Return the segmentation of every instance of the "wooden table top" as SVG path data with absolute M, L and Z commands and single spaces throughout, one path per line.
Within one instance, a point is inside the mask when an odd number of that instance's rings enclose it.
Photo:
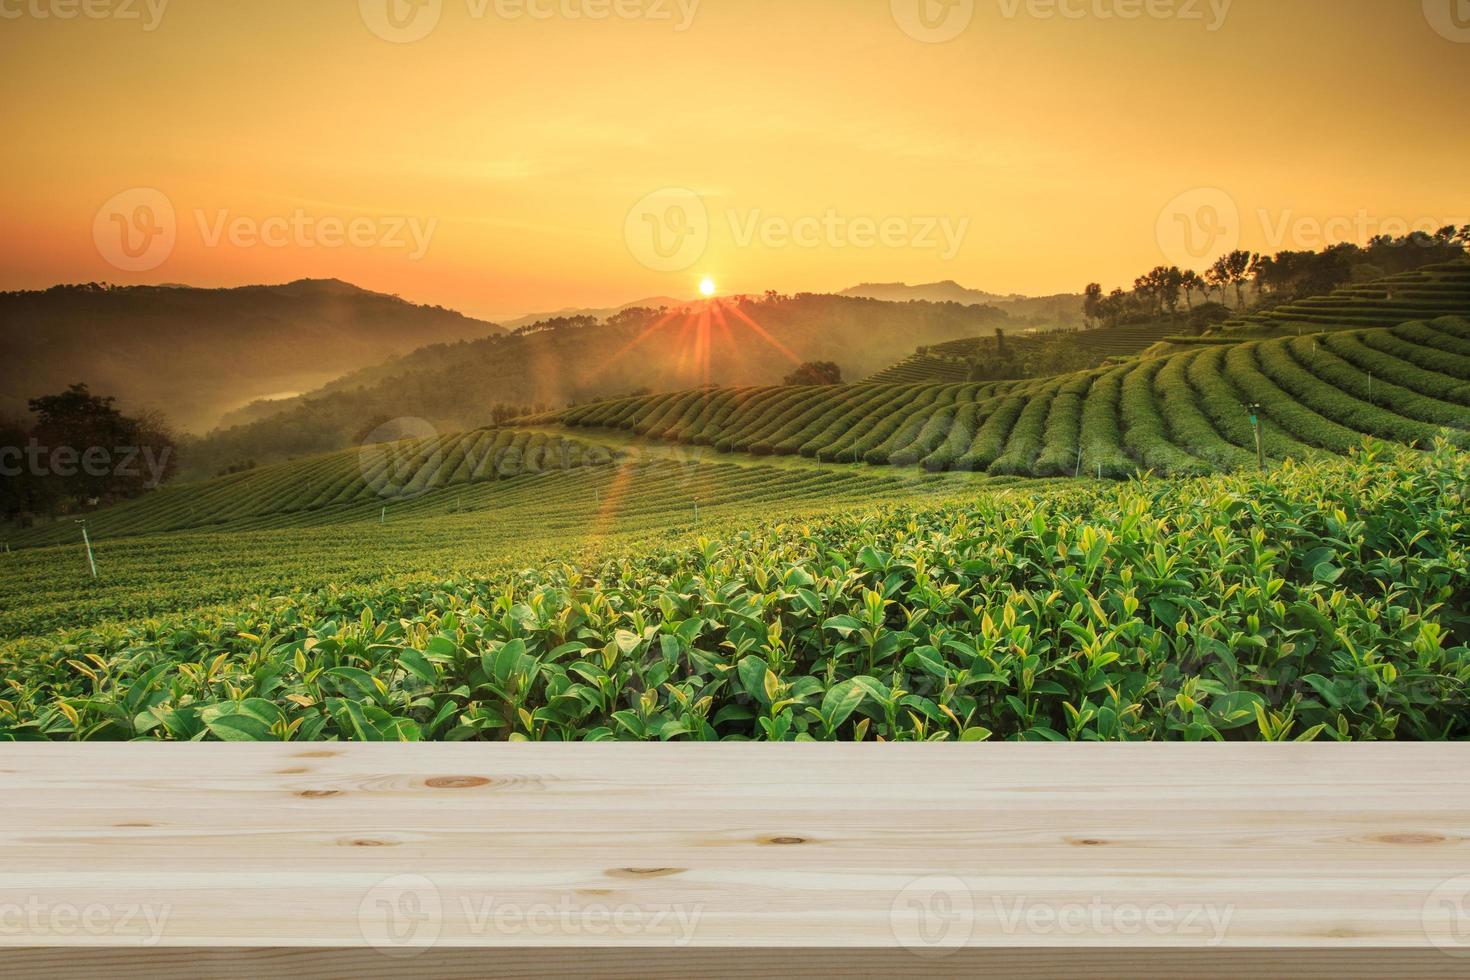
M 1470 975 L 1470 748 L 1455 744 L 1269 745 L 393 744 L 39 744 L 0 748 L 0 968 L 68 976 L 116 955 L 158 976 L 173 950 L 219 965 L 225 949 L 261 970 L 311 973 L 314 952 L 348 957 L 358 971 L 486 972 L 466 955 L 491 950 L 526 976 L 580 951 L 613 974 L 654 975 L 652 952 L 691 971 L 761 963 L 796 976 L 806 963 L 869 965 L 890 975 L 1090 967 L 1139 976 L 1138 964 L 1225 964 L 1254 973 L 1288 953 L 1304 964 L 1414 967 L 1422 975 Z

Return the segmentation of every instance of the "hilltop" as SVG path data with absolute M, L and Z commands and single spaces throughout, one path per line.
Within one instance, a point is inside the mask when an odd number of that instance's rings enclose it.
M 417 305 L 394 296 L 368 291 L 338 280 L 301 280 L 285 284 L 213 289 L 173 286 L 61 285 L 42 291 L 0 292 L 0 416 L 22 416 L 28 399 L 55 392 L 79 381 L 116 398 L 124 411 L 157 410 L 182 431 L 204 432 L 228 413 L 253 401 L 310 390 L 341 375 L 435 342 L 450 342 L 500 333 L 500 327 L 441 307 Z

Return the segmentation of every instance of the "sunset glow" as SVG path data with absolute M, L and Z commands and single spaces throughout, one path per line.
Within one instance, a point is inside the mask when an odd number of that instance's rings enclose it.
M 708 244 L 689 261 L 720 268 L 727 293 L 835 291 L 866 281 L 953 281 L 987 290 L 1041 295 L 1124 281 L 1161 260 L 1155 221 L 1165 203 L 1194 187 L 1224 188 L 1240 207 L 1243 248 L 1301 247 L 1292 222 L 1368 215 L 1369 222 L 1453 219 L 1470 210 L 1464 171 L 1470 128 L 1450 125 L 1470 84 L 1468 49 L 1437 34 L 1414 2 L 1311 0 L 1231 4 L 1224 22 L 1040 16 L 975 3 L 972 23 L 952 41 L 926 44 L 906 34 L 886 2 L 743 0 L 739 3 L 661 4 L 669 18 L 507 18 L 449 3 L 423 38 L 394 44 L 365 23 L 357 3 L 170 3 L 158 22 L 21 17 L 2 25 L 6 177 L 0 188 L 0 288 L 43 288 L 62 281 L 228 285 L 326 276 L 487 317 L 690 294 L 691 264 L 641 260 L 623 239 L 630 208 L 658 189 L 685 188 L 702 203 Z M 129 188 L 157 188 L 176 212 L 178 238 L 165 262 L 136 273 L 109 263 L 92 240 L 99 207 Z M 952 251 L 936 219 L 964 229 Z M 691 226 L 659 225 L 669 247 Z M 1407 100 L 1390 79 L 1422 80 Z M 782 72 L 752 70 L 753 51 Z M 1330 72 L 1334 98 L 1316 97 Z

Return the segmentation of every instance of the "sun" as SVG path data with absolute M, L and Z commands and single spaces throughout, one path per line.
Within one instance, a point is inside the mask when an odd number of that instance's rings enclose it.
M 712 278 L 706 277 L 699 283 L 699 290 L 702 295 L 708 298 L 714 296 L 716 291 L 716 285 Z

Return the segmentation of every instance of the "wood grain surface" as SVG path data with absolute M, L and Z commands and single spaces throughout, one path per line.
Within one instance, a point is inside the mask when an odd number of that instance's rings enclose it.
M 1302 976 L 1363 973 L 1445 976 L 1470 974 L 1470 749 L 1457 745 L 486 745 L 40 745 L 0 748 L 0 973 L 73 976 L 108 962 L 114 975 L 240 975 L 422 972 L 485 976 L 487 950 L 504 973 L 539 977 L 575 961 L 578 972 L 640 976 L 728 972 L 819 975 L 839 966 L 889 975 L 1139 974 L 1139 963 L 1173 964 L 1173 972 L 1269 973 L 1273 963 Z

